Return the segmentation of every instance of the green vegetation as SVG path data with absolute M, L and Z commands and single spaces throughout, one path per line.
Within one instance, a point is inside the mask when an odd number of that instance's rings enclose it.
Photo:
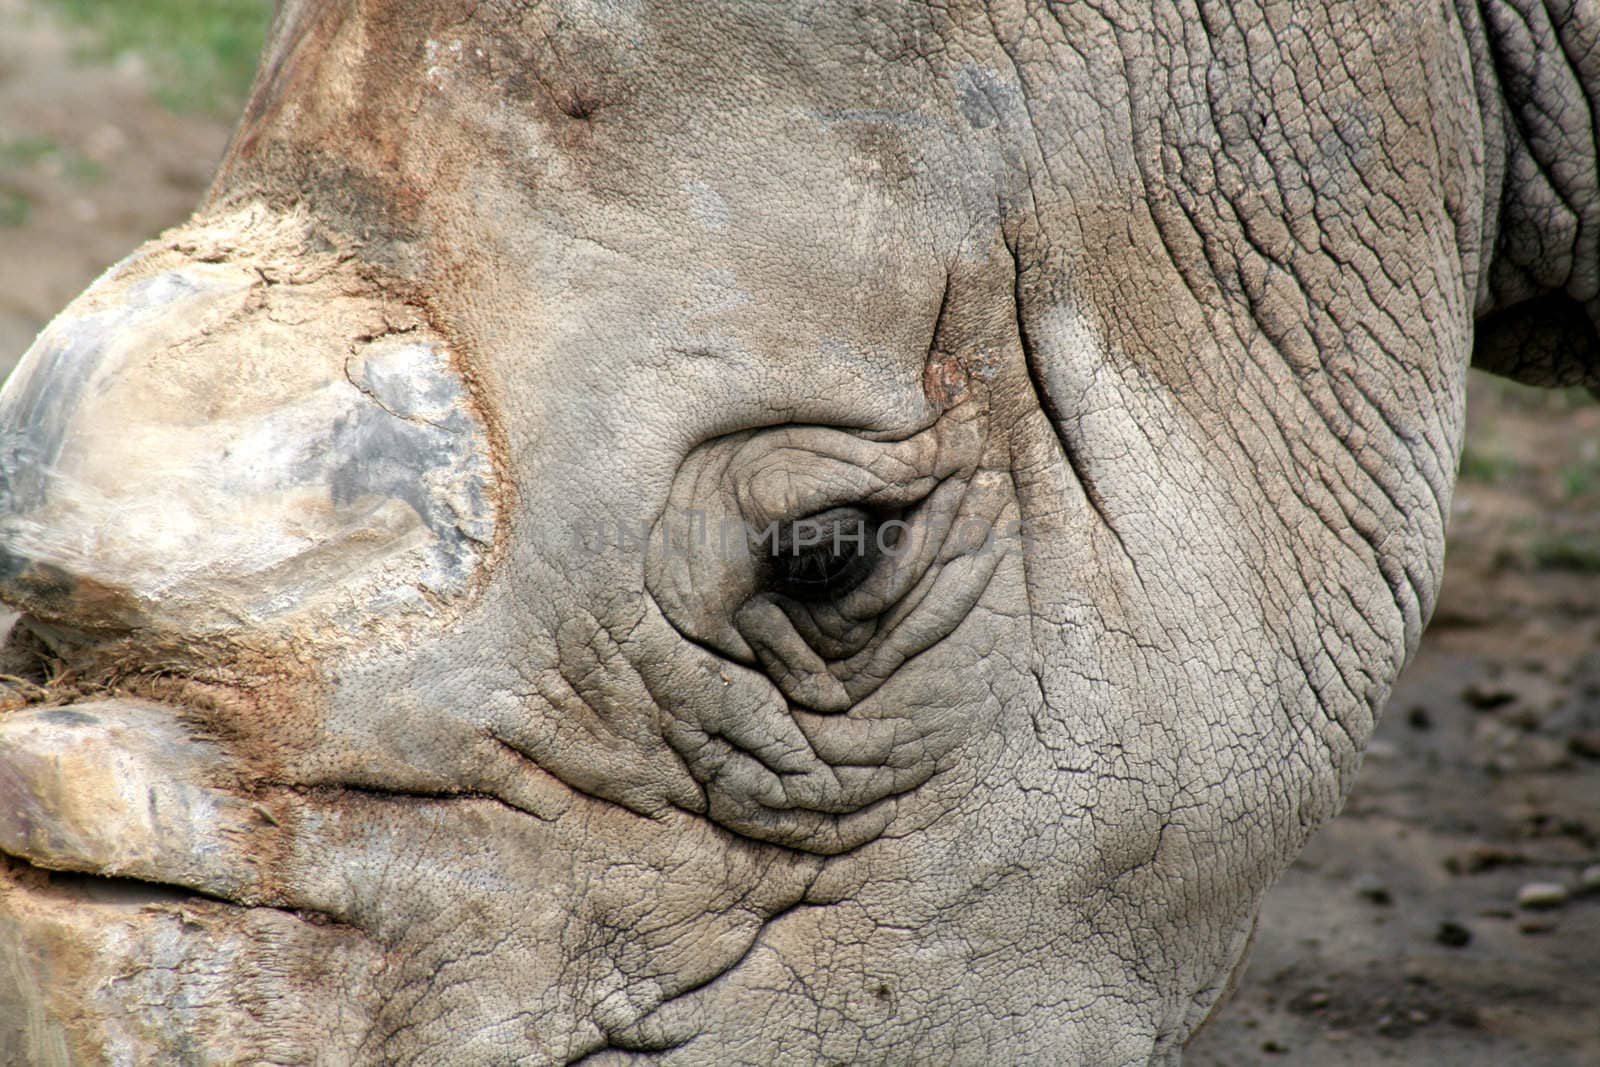
M 1520 472 L 1520 466 L 1515 459 L 1495 451 L 1487 450 L 1470 443 L 1463 450 L 1460 467 L 1460 477 L 1465 480 L 1486 484 L 1502 484 L 1511 480 Z
M 103 175 L 103 170 L 99 164 L 72 149 L 63 147 L 48 137 L 24 135 L 9 139 L 0 139 L 0 181 L 8 174 L 39 166 L 52 168 L 52 173 L 64 175 L 78 184 L 87 185 L 99 180 Z
M 1560 474 L 1565 498 L 1570 501 L 1585 497 L 1600 489 L 1600 451 L 1585 455 L 1562 467 Z
M 0 141 L 0 170 L 11 170 L 22 169 L 32 165 L 59 151 L 59 146 L 50 138 L 30 135 L 26 135 L 6 140 Z
M 1600 538 L 1593 534 L 1575 533 L 1548 533 L 1535 539 L 1529 549 L 1530 561 L 1537 570 L 1560 571 L 1584 574 L 1600 574 Z
M 246 95 L 273 6 L 270 0 L 49 0 L 51 5 L 88 32 L 87 58 L 107 60 L 130 53 L 140 56 L 149 66 L 158 100 L 171 110 L 182 112 L 205 111 L 225 113 L 236 109 Z
M 31 213 L 32 205 L 28 197 L 17 191 L 0 188 L 0 228 L 20 227 L 26 223 Z

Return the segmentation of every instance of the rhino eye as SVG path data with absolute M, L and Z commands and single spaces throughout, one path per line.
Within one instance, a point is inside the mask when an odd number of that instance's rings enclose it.
M 839 597 L 861 584 L 874 568 L 883 552 L 881 523 L 874 515 L 858 507 L 842 507 L 779 524 L 768 544 L 769 582 L 775 591 L 802 601 L 816 601 Z

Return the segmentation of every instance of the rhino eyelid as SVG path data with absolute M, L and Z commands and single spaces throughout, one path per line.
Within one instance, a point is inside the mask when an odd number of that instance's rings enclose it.
M 867 470 L 864 466 L 851 465 L 855 476 L 843 485 L 831 485 L 827 491 L 817 491 L 800 494 L 800 499 L 786 501 L 784 509 L 763 505 L 746 490 L 738 492 L 738 502 L 742 513 L 759 526 L 769 522 L 788 523 L 803 521 L 839 508 L 855 507 L 874 515 L 887 517 L 916 508 L 946 481 L 948 476 L 924 475 L 892 480 Z

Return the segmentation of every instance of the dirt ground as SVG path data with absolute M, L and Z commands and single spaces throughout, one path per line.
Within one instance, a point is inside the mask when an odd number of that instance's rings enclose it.
M 186 216 L 200 196 L 227 140 L 230 122 L 216 117 L 172 114 L 154 103 L 144 62 L 134 54 L 95 64 L 74 61 L 85 41 L 48 18 L 34 0 L 0 0 L 0 374 L 7 372 L 41 326 L 89 282 L 147 238 Z
M 1267 899 L 1250 967 L 1235 1001 L 1189 1051 L 1196 1067 L 1257 1064 L 1600 1065 L 1600 891 L 1579 893 L 1585 868 L 1600 862 L 1600 408 L 1571 394 L 1545 394 L 1474 376 L 1464 477 L 1453 510 L 1449 569 L 1441 604 L 1419 654 L 1395 694 L 1344 814 L 1315 840 Z M 0 0 L 0 373 L 4 373 L 35 332 L 86 283 L 142 240 L 181 218 L 200 195 L 229 132 L 225 119 L 168 113 L 153 101 L 146 72 L 134 57 L 89 66 L 74 60 L 73 34 L 39 15 L 30 0 Z M 1542 881 L 1560 884 L 1571 899 L 1543 911 L 1518 906 L 1519 889 Z

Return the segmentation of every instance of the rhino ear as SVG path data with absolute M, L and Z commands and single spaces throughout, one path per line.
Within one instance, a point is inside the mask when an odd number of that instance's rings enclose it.
M 1494 0 L 1480 5 L 1459 5 L 1469 38 L 1486 144 L 1486 207 L 1477 300 L 1478 322 L 1472 363 L 1481 369 L 1536 386 L 1600 388 L 1600 254 L 1595 235 L 1600 229 L 1600 183 L 1590 113 L 1600 89 L 1600 66 L 1587 59 L 1566 63 L 1560 57 L 1588 57 L 1600 28 L 1600 15 L 1580 4 L 1555 19 L 1546 5 L 1518 0 Z

